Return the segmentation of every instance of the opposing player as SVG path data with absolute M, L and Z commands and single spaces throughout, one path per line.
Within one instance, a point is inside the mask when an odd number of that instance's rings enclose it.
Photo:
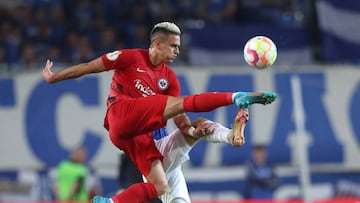
M 203 139 L 211 143 L 224 143 L 239 147 L 243 146 L 245 143 L 244 129 L 249 119 L 249 113 L 247 109 L 240 109 L 237 113 L 235 117 L 232 129 L 227 128 L 219 123 L 203 118 L 198 118 L 192 122 L 192 126 L 195 128 L 193 136 L 181 133 L 181 130 L 177 129 L 165 137 L 161 138 L 161 136 L 155 136 L 158 138 L 155 142 L 158 149 L 164 156 L 163 165 L 170 189 L 164 194 L 159 197 L 163 203 L 189 203 L 191 202 L 185 178 L 181 168 L 182 164 L 189 159 L 189 153 L 199 140 Z
M 180 128 L 185 134 L 193 135 L 193 128 L 184 112 L 207 112 L 223 106 L 234 104 L 241 108 L 247 108 L 251 105 L 257 103 L 265 105 L 273 102 L 276 98 L 276 94 L 272 92 L 210 92 L 180 97 L 180 88 L 179 81 L 176 75 L 167 64 L 173 62 L 179 53 L 181 31 L 174 23 L 164 22 L 155 25 L 150 34 L 150 46 L 149 50 L 137 49 L 124 49 L 105 54 L 89 62 L 75 65 L 55 73 L 51 70 L 53 63 L 48 60 L 42 72 L 43 78 L 49 83 L 54 83 L 69 79 L 78 78 L 88 74 L 114 70 L 107 104 L 108 108 L 104 120 L 104 126 L 109 132 L 110 139 L 116 147 L 125 152 L 135 164 L 149 182 L 134 184 L 121 193 L 109 198 L 95 197 L 92 202 L 108 202 L 121 203 L 128 202 L 135 203 L 146 202 L 153 199 L 167 191 L 168 185 L 161 161 L 163 157 L 156 147 L 152 137 L 152 131 L 164 127 L 168 119 L 173 118 L 181 124 Z

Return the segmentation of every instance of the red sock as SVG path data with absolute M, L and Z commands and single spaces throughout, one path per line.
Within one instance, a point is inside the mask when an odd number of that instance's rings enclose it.
M 134 203 L 138 203 L 149 202 L 149 200 L 152 200 L 158 197 L 157 192 L 155 186 L 151 183 L 137 183 L 132 185 L 122 192 L 116 195 L 111 198 L 112 199 L 114 203 L 125 203 L 129 202 Z
M 207 112 L 215 109 L 219 107 L 228 105 L 233 103 L 232 98 L 232 92 L 211 92 L 207 93 L 204 93 L 187 96 L 184 99 L 183 106 L 185 111 L 188 112 Z

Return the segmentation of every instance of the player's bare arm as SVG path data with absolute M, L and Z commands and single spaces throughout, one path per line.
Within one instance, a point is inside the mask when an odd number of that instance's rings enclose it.
M 195 132 L 196 128 L 192 127 L 189 117 L 184 113 L 178 115 L 173 118 L 175 125 L 177 126 L 181 133 L 181 136 L 185 136 L 184 137 L 188 145 L 192 146 L 196 144 L 199 139 L 200 138 L 194 137 L 199 135 L 196 134 L 198 131 Z
M 53 62 L 49 60 L 48 59 L 42 73 L 43 78 L 49 83 L 54 83 L 65 80 L 70 79 L 77 78 L 87 74 L 94 73 L 102 72 L 105 71 L 105 67 L 100 57 L 86 63 L 83 63 L 68 67 L 63 70 L 58 72 L 52 72 Z
M 202 135 L 198 137 L 200 137 L 208 135 L 211 133 L 213 133 L 215 129 L 214 123 L 212 122 L 205 122 L 210 120 L 205 118 L 200 117 L 196 119 L 192 122 L 192 125 L 195 129 L 195 134 L 197 134 Z
M 174 122 L 181 132 L 181 133 L 185 138 L 187 143 L 191 146 L 192 146 L 197 143 L 196 142 L 200 140 L 201 137 L 208 135 L 208 134 L 213 132 L 214 130 L 213 125 L 212 127 L 210 123 L 206 123 L 207 119 L 203 118 L 199 118 L 195 120 L 195 121 L 191 123 L 189 117 L 184 113 L 183 113 L 174 117 Z
M 173 118 L 175 124 L 181 132 L 181 133 L 186 135 L 193 136 L 193 131 L 194 129 L 192 127 L 191 122 L 188 116 L 184 113 L 180 114 L 179 114 Z

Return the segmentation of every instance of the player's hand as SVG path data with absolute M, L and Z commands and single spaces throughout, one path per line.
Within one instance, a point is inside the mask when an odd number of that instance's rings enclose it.
M 214 132 L 215 128 L 215 126 L 211 123 L 202 123 L 204 124 L 200 124 L 196 129 L 195 127 L 194 133 L 194 137 L 198 137 L 199 138 L 210 134 Z
M 49 60 L 47 60 L 46 64 L 42 72 L 42 75 L 46 82 L 47 81 L 48 83 L 52 83 L 54 82 L 53 79 L 54 74 L 52 70 L 51 69 L 53 65 L 53 62 Z

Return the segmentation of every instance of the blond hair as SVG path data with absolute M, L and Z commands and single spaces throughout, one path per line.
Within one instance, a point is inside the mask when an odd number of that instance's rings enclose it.
M 163 22 L 155 24 L 150 33 L 150 41 L 153 42 L 156 38 L 161 37 L 167 36 L 171 34 L 180 35 L 181 35 L 181 31 L 179 27 L 175 24 L 170 22 Z

